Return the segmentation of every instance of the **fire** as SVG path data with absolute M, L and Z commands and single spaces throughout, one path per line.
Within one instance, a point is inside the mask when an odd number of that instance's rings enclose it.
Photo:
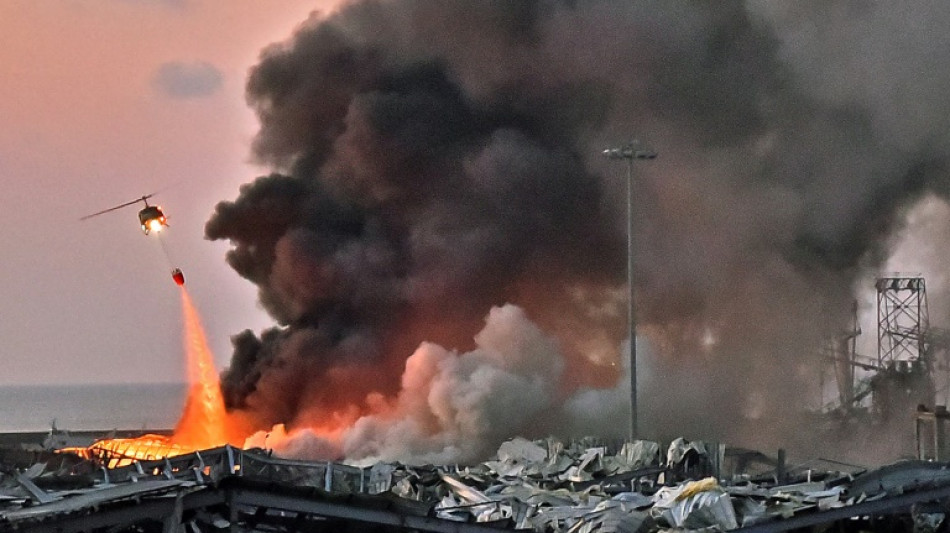
M 182 307 L 185 330 L 184 347 L 185 347 L 189 389 L 184 411 L 174 430 L 172 441 L 179 445 L 196 449 L 204 449 L 227 444 L 226 420 L 227 416 L 213 357 L 198 314 L 191 300 L 187 290 L 182 287 Z
M 89 458 L 94 457 L 110 468 L 128 465 L 135 461 L 148 461 L 193 452 L 172 442 L 167 436 L 150 434 L 136 438 L 112 439 L 104 439 L 96 442 L 84 449 L 70 448 L 65 448 L 59 451 L 71 452 Z
M 136 460 L 159 459 L 192 452 L 196 450 L 218 447 L 228 443 L 228 419 L 212 354 L 198 314 L 187 291 L 182 285 L 181 292 L 184 327 L 184 344 L 188 382 L 188 390 L 183 412 L 171 436 L 149 434 L 136 439 L 110 439 L 98 441 L 84 451 L 83 455 L 96 457 L 110 467 L 121 466 Z

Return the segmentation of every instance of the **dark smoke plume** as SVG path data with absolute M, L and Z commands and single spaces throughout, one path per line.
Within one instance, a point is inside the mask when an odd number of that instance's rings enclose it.
M 220 203 L 206 227 L 207 238 L 230 240 L 229 265 L 260 288 L 260 302 L 281 326 L 257 336 L 248 331 L 234 337 L 235 353 L 222 381 L 230 408 L 247 412 L 258 429 L 280 422 L 295 427 L 358 423 L 346 446 L 358 456 L 413 453 L 368 444 L 411 418 L 413 435 L 436 435 L 445 440 L 426 449 L 427 458 L 470 457 L 482 448 L 459 449 L 457 439 L 504 439 L 492 425 L 523 433 L 571 431 L 570 413 L 580 410 L 586 426 L 623 431 L 625 414 L 591 404 L 591 391 L 616 384 L 624 331 L 625 244 L 625 168 L 600 157 L 600 150 L 642 135 L 662 156 L 636 165 L 636 267 L 640 330 L 653 344 L 641 393 L 645 434 L 659 437 L 680 434 L 742 442 L 749 418 L 779 439 L 791 408 L 804 407 L 813 388 L 816 345 L 846 326 L 856 281 L 885 260 L 904 211 L 926 192 L 947 193 L 947 112 L 937 90 L 949 87 L 944 72 L 916 71 L 906 63 L 926 65 L 932 49 L 949 58 L 947 39 L 932 43 L 887 24 L 899 7 L 873 2 L 766 2 L 380 1 L 355 2 L 328 16 L 315 14 L 286 42 L 267 47 L 247 81 L 247 98 L 262 122 L 253 154 L 275 172 L 243 187 L 237 200 Z M 474 425 L 439 416 L 437 379 L 474 392 L 481 368 L 494 368 L 493 392 L 545 378 L 556 385 L 531 391 L 545 399 L 519 427 L 504 426 L 500 412 Z M 919 89 L 906 95 L 892 78 L 878 80 L 875 72 L 916 78 Z M 939 28 L 947 13 L 931 13 L 905 28 Z M 495 357 L 509 348 L 523 351 L 511 361 L 531 361 L 532 368 Z M 437 381 L 412 384 L 406 365 Z M 893 48 L 860 33 L 865 26 L 882 33 Z M 889 108 L 911 104 L 909 117 Z M 425 407 L 429 414 L 413 418 L 407 412 Z

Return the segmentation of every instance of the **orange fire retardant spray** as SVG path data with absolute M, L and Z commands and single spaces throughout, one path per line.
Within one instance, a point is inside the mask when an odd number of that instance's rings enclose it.
M 212 352 L 209 347 L 199 316 L 185 287 L 181 285 L 181 296 L 184 325 L 184 343 L 188 382 L 188 392 L 183 413 L 174 430 L 172 442 L 181 446 L 196 449 L 205 449 L 227 444 L 226 414 L 218 376 L 216 371 Z

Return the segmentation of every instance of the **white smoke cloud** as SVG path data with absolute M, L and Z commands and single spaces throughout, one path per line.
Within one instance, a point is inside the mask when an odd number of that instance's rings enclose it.
M 393 403 L 391 412 L 360 418 L 344 438 L 344 453 L 349 458 L 367 460 L 379 458 L 416 462 L 466 461 L 481 458 L 505 438 L 525 431 L 534 419 L 553 406 L 564 362 L 555 340 L 544 333 L 528 319 L 523 310 L 511 304 L 490 310 L 483 330 L 475 336 L 477 348 L 466 353 L 457 353 L 433 344 L 424 343 L 408 358 L 400 392 Z
M 904 227 L 895 238 L 895 245 L 890 256 L 883 269 L 886 272 L 911 272 L 921 274 L 926 280 L 928 296 L 928 304 L 932 324 L 939 327 L 947 327 L 950 323 L 950 276 L 946 270 L 947 259 L 950 255 L 950 207 L 946 200 L 929 194 L 907 212 Z
M 481 331 L 475 337 L 476 349 L 460 353 L 432 343 L 424 343 L 407 359 L 398 394 L 391 401 L 378 394 L 369 395 L 365 403 L 374 413 L 361 417 L 345 431 L 339 444 L 320 436 L 309 428 L 287 431 L 280 425 L 250 437 L 244 445 L 269 448 L 281 456 L 312 460 L 344 457 L 351 462 L 367 464 L 380 460 L 413 463 L 463 463 L 485 459 L 506 439 L 514 435 L 544 436 L 553 426 L 569 435 L 597 434 L 612 435 L 626 431 L 629 414 L 628 364 L 615 388 L 581 390 L 567 397 L 559 394 L 558 387 L 562 380 L 565 362 L 557 341 L 534 324 L 519 306 L 505 305 L 491 310 Z
M 312 461 L 323 460 L 337 456 L 339 452 L 337 446 L 330 441 L 319 436 L 312 430 L 308 428 L 288 432 L 283 424 L 278 424 L 269 431 L 259 431 L 245 440 L 244 448 L 259 448 L 272 450 L 278 456 Z

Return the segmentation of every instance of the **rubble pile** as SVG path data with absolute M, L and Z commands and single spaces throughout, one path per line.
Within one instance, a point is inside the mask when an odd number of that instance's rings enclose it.
M 617 453 L 608 453 L 608 446 L 590 446 L 584 440 L 567 446 L 553 438 L 534 442 L 519 438 L 504 442 L 493 459 L 471 467 L 411 466 L 389 463 L 376 464 L 370 469 L 370 492 L 390 492 L 404 498 L 432 503 L 435 515 L 444 519 L 492 524 L 502 527 L 548 532 L 592 533 L 621 531 L 625 533 L 682 530 L 726 531 L 804 513 L 847 506 L 869 497 L 866 493 L 851 495 L 846 488 L 858 472 L 855 468 L 818 470 L 803 468 L 780 480 L 775 469 L 763 476 L 738 475 L 726 482 L 716 470 L 722 459 L 710 457 L 710 445 L 678 439 L 672 442 L 662 459 L 659 444 L 648 441 L 626 442 Z
M 115 468 L 71 454 L 0 449 L 0 531 L 66 530 L 84 524 L 93 516 L 116 531 L 178 523 L 202 531 L 234 526 L 250 531 L 291 531 L 302 522 L 329 531 L 345 524 L 374 524 L 386 532 L 418 531 L 483 533 L 504 530 L 569 533 L 625 533 L 746 531 L 750 532 L 821 531 L 835 523 L 848 525 L 848 530 L 902 531 L 944 531 L 950 491 L 950 470 L 945 462 L 903 461 L 872 470 L 820 460 L 791 468 L 760 453 L 676 438 L 668 447 L 648 441 L 607 444 L 588 438 L 568 444 L 552 439 L 531 441 L 517 437 L 502 444 L 494 458 L 476 465 L 411 466 L 396 462 L 362 466 L 284 459 L 260 449 L 242 450 L 228 446 L 153 460 L 133 460 L 131 464 Z

